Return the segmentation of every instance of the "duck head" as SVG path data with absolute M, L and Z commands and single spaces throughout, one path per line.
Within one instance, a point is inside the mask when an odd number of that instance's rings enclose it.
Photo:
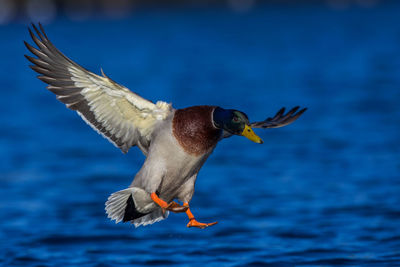
M 261 138 L 255 134 L 252 128 L 251 128 L 249 120 L 247 115 L 241 111 L 230 109 L 224 109 L 219 107 L 215 107 L 213 114 L 213 122 L 216 128 L 225 130 L 231 134 L 235 135 L 244 136 L 250 140 L 256 143 L 262 144 L 263 142 Z

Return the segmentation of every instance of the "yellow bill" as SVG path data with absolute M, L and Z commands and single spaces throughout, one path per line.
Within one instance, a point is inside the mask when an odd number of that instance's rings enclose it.
M 260 137 L 256 135 L 251 127 L 247 125 L 245 125 L 245 127 L 242 133 L 242 136 L 244 136 L 250 140 L 256 143 L 262 144 L 263 142 L 263 141 Z

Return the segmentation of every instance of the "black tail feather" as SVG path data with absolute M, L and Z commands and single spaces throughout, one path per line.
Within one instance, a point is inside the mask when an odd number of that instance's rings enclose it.
M 127 201 L 127 205 L 125 209 L 124 217 L 123 218 L 123 222 L 128 222 L 135 219 L 142 217 L 148 214 L 149 213 L 142 213 L 137 210 L 135 206 L 135 204 L 133 200 L 132 195 L 130 195 Z

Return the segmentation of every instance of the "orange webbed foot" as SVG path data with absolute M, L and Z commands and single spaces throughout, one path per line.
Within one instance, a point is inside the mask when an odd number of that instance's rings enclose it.
M 206 228 L 210 226 L 212 226 L 218 223 L 219 222 L 207 223 L 201 223 L 197 221 L 191 211 L 190 212 L 189 203 L 187 202 L 182 205 L 186 207 L 187 207 L 186 213 L 189 219 L 189 223 L 187 225 L 188 228 L 192 227 L 196 227 L 202 229 Z
M 183 206 L 174 201 L 171 202 L 167 205 L 168 206 L 163 209 L 170 211 L 171 211 L 175 213 L 179 213 L 186 212 L 188 208 L 187 206 Z
M 156 193 L 155 192 L 150 194 L 153 201 L 161 207 L 164 214 L 167 210 L 169 211 L 176 212 L 174 213 L 186 212 L 188 208 L 188 206 L 183 205 L 183 206 L 173 201 L 172 201 L 169 203 L 166 202 L 158 197 Z
M 201 223 L 196 220 L 194 219 L 195 218 L 191 219 L 187 225 L 187 227 L 196 227 L 202 229 L 206 228 L 210 226 L 212 226 L 218 223 L 219 222 L 207 223 Z

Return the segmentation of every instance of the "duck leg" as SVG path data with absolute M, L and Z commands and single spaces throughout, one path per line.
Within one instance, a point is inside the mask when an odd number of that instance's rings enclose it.
M 184 203 L 183 206 L 186 207 L 187 207 L 186 213 L 189 219 L 189 224 L 188 222 L 187 227 L 197 227 L 203 229 L 210 226 L 217 224 L 219 222 L 207 223 L 201 223 L 196 220 L 194 216 L 191 212 L 188 203 Z
M 153 201 L 162 208 L 163 212 L 165 213 L 166 210 L 171 211 L 177 213 L 184 212 L 189 208 L 181 205 L 172 200 L 170 203 L 168 203 L 163 200 L 159 198 L 155 192 L 152 192 L 150 196 Z

